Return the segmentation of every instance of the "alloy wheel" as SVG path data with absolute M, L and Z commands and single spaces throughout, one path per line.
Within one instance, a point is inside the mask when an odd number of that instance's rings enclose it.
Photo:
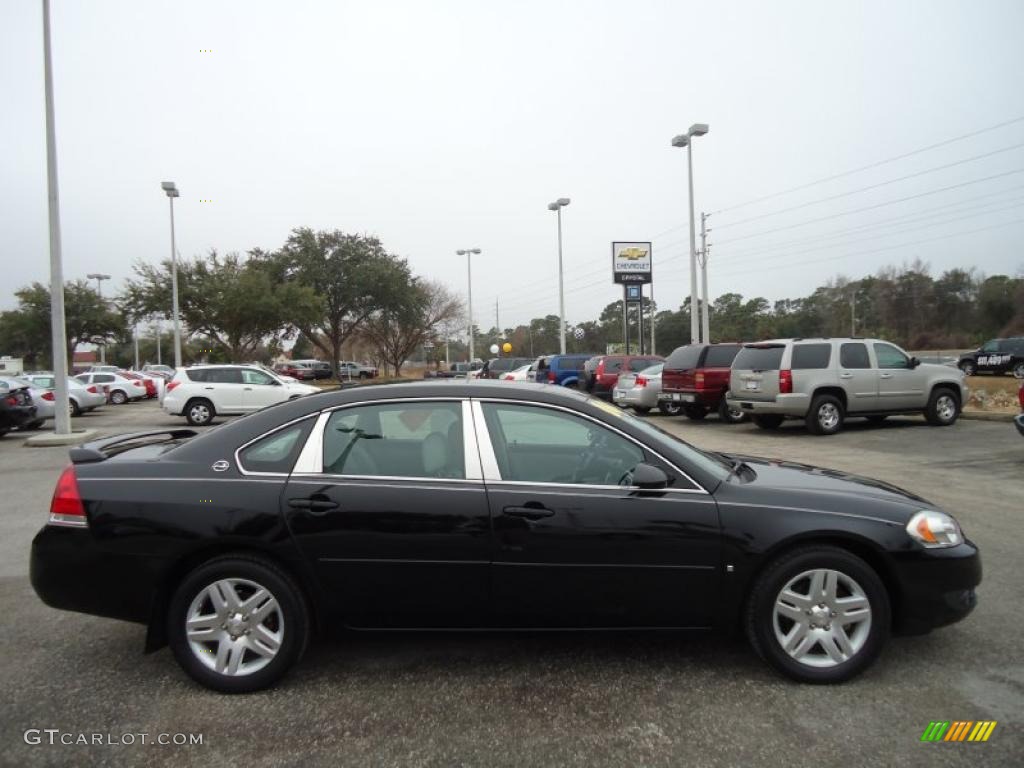
M 211 419 L 211 415 L 209 407 L 201 403 L 195 403 L 189 409 L 189 413 L 194 424 L 205 424 Z
M 277 656 L 283 641 L 285 628 L 283 614 L 276 598 L 268 589 L 251 580 L 234 578 L 216 580 L 201 590 L 192 601 L 187 612 L 185 632 L 189 647 L 194 655 L 205 667 L 220 674 L 233 677 L 249 675 L 263 669 Z
M 872 617 L 871 604 L 864 589 L 851 577 L 840 571 L 829 569 L 816 569 L 802 572 L 787 582 L 777 595 L 773 611 L 773 626 L 775 638 L 784 652 L 795 661 L 808 667 L 823 668 L 835 667 L 853 658 L 865 646 L 871 631 Z
M 818 409 L 817 416 L 819 424 L 823 430 L 828 431 L 835 429 L 840 420 L 840 415 L 839 410 L 833 403 L 827 402 L 821 405 Z
M 935 411 L 938 416 L 942 421 L 947 422 L 951 420 L 955 417 L 957 410 L 956 402 L 951 395 L 941 395 L 936 401 Z

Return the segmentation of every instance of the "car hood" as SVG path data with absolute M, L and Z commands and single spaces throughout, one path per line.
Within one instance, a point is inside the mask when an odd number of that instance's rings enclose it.
M 744 491 L 759 497 L 771 497 L 771 502 L 775 504 L 883 518 L 896 523 L 906 523 L 912 514 L 924 508 L 939 510 L 937 506 L 920 496 L 890 483 L 837 470 L 777 459 L 729 454 L 729 458 L 741 460 L 751 468 L 755 476 L 743 484 Z
M 318 387 L 300 383 L 296 381 L 291 382 L 284 382 L 284 386 L 288 391 L 300 394 L 311 394 L 323 391 Z

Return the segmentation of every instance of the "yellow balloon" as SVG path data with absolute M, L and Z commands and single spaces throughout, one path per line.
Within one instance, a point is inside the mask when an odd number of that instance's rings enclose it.
M 507 342 L 505 342 L 502 346 L 502 351 L 505 353 L 509 353 L 512 351 L 512 347 L 511 343 Z

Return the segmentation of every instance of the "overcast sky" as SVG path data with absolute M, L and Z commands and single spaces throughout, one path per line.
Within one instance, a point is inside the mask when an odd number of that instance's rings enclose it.
M 958 265 L 1014 275 L 1024 269 L 1024 3 L 1014 0 L 825 3 L 767 2 L 446 2 L 272 2 L 52 0 L 55 91 L 65 277 L 101 271 L 115 276 L 104 292 L 115 290 L 137 259 L 155 261 L 169 256 L 168 206 L 159 182 L 174 179 L 183 194 L 176 204 L 178 244 L 182 255 L 277 248 L 297 226 L 373 233 L 421 274 L 466 291 L 466 263 L 454 250 L 479 246 L 473 267 L 475 320 L 489 328 L 498 297 L 503 327 L 558 311 L 556 221 L 546 204 L 562 195 L 573 200 L 564 213 L 567 320 L 591 319 L 622 292 L 610 282 L 611 240 L 654 240 L 655 297 L 661 307 L 677 307 L 689 291 L 686 150 L 670 148 L 671 137 L 699 121 L 711 128 L 694 146 L 696 208 L 711 212 L 711 295 L 734 292 L 773 299 L 804 295 L 835 274 L 858 277 L 920 256 L 937 272 Z M 41 0 L 0 0 L 0 224 L 3 272 L 0 309 L 15 306 L 12 290 L 48 276 Z M 745 202 L 980 131 L 977 135 L 755 204 Z

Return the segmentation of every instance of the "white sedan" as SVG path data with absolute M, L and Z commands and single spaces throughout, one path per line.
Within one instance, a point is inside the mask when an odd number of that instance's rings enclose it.
M 501 381 L 535 381 L 535 370 L 532 363 L 518 367 L 501 376 Z

